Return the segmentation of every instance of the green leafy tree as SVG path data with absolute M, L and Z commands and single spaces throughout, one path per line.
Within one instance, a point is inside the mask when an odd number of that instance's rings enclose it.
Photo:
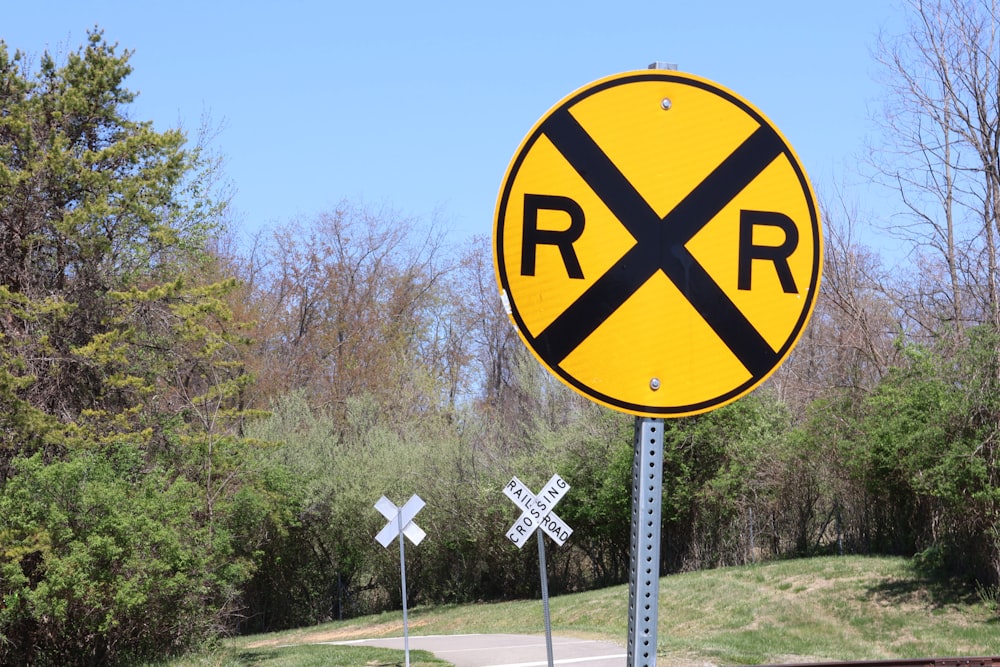
M 904 348 L 908 363 L 889 374 L 869 401 L 864 426 L 865 439 L 858 448 L 869 492 L 879 498 L 872 519 L 871 531 L 881 550 L 919 556 L 926 565 L 952 573 L 960 573 L 994 585 L 1000 572 L 1000 547 L 996 538 L 1000 531 L 1000 464 L 996 450 L 998 405 L 997 368 L 994 354 L 998 338 L 990 326 L 969 330 L 966 344 L 956 357 L 944 357 L 937 350 L 914 345 Z
M 763 540 L 765 518 L 770 518 L 775 489 L 774 471 L 791 428 L 791 418 L 785 406 L 763 392 L 759 391 L 706 414 L 666 421 L 664 431 L 664 469 L 662 569 L 674 571 L 753 562 L 759 553 L 778 556 L 781 540 Z
M 570 551 L 580 552 L 584 557 L 577 580 L 572 582 L 553 581 L 568 588 L 612 585 L 627 581 L 630 558 L 631 494 L 634 450 L 633 443 L 633 418 L 580 398 L 581 408 L 573 421 L 565 428 L 553 433 L 534 463 L 523 466 L 526 471 L 537 470 L 541 475 L 537 486 L 532 487 L 536 492 L 552 473 L 559 473 L 571 486 L 571 490 L 558 504 L 557 513 L 574 531 L 569 541 L 552 558 L 572 558 Z

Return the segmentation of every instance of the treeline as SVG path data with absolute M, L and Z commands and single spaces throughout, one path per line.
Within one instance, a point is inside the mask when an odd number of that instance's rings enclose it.
M 429 537 L 406 553 L 409 602 L 413 605 L 537 596 L 537 556 L 503 537 L 518 512 L 501 491 L 513 474 L 536 490 L 556 471 L 573 486 L 557 512 L 575 531 L 565 547 L 549 549 L 549 581 L 553 594 L 619 583 L 628 578 L 633 419 L 584 400 L 545 373 L 520 343 L 499 301 L 486 237 L 456 249 L 434 225 L 353 203 L 238 240 L 229 219 L 223 175 L 207 145 L 130 118 L 129 57 L 96 33 L 60 63 L 46 53 L 37 63 L 0 43 L 0 606 L 0 663 L 14 665 L 126 664 L 184 651 L 220 634 L 289 628 L 399 606 L 398 553 L 373 541 L 384 520 L 372 506 L 383 493 L 399 504 L 416 492 L 428 503 L 417 520 Z M 826 250 L 823 290 L 812 322 L 790 359 L 760 390 L 722 409 L 666 423 L 661 573 L 823 553 L 902 554 L 995 597 L 1000 578 L 997 440 L 1000 435 L 1000 299 L 997 295 L 998 167 L 994 68 L 976 79 L 941 78 L 972 66 L 966 45 L 987 38 L 990 14 L 977 5 L 923 2 L 905 39 L 882 45 L 885 61 L 903 81 L 940 83 L 929 96 L 913 85 L 891 89 L 893 145 L 922 144 L 917 164 L 895 157 L 881 171 L 899 186 L 914 225 L 899 228 L 907 258 L 892 268 L 852 235 L 872 222 L 849 210 L 825 210 Z M 932 29 L 967 38 L 943 41 Z

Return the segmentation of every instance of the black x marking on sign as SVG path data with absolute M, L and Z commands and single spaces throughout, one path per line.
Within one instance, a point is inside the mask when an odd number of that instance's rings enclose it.
M 550 364 L 557 366 L 659 270 L 666 275 L 754 377 L 761 377 L 773 368 L 779 356 L 686 248 L 686 243 L 768 166 L 787 149 L 782 138 L 764 123 L 662 219 L 656 213 L 567 109 L 563 108 L 550 115 L 539 128 L 634 238 L 637 243 L 558 317 L 533 339 L 536 351 Z

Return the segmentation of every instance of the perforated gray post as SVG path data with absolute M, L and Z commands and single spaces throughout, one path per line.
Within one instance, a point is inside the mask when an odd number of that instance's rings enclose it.
M 663 444 L 663 419 L 637 417 L 635 424 L 635 441 L 632 494 L 631 546 L 627 667 L 655 667 L 657 646 L 658 602 L 659 582 Z

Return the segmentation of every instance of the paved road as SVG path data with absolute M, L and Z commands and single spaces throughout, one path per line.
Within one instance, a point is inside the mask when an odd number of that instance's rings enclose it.
M 546 667 L 548 663 L 545 637 L 530 635 L 480 635 L 467 635 L 410 636 L 409 641 L 409 650 L 426 650 L 458 667 Z M 554 665 L 578 665 L 582 667 L 624 667 L 626 663 L 626 648 L 611 642 L 561 637 L 553 637 L 553 655 Z M 402 637 L 391 638 L 330 642 L 325 643 L 345 645 L 361 645 L 403 649 L 404 641 Z

